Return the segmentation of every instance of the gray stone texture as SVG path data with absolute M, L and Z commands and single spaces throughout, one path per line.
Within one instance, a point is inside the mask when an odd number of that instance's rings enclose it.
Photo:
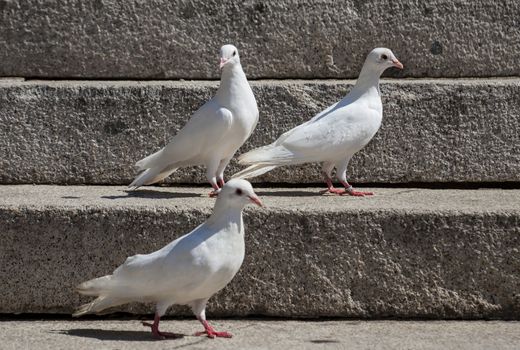
M 492 1 L 480 0 L 437 0 L 425 2 L 405 0 L 359 1 L 327 1 L 255 0 L 245 2 L 208 0 L 200 1 L 165 0 L 149 1 L 124 1 L 106 0 L 82 1 L 0 0 L 0 76 L 87 78 L 168 79 L 214 79 L 218 77 L 217 60 L 218 50 L 223 43 L 234 43 L 239 48 L 246 72 L 250 78 L 355 78 L 367 53 L 374 47 L 385 46 L 392 49 L 405 65 L 405 70 L 388 72 L 391 76 L 412 77 L 479 77 L 520 75 L 520 32 L 519 28 L 520 8 L 517 0 Z
M 520 190 L 459 190 L 373 189 L 377 195 L 369 198 L 320 196 L 317 188 L 257 188 L 256 192 L 265 203 L 266 208 L 248 207 L 245 214 L 247 251 L 244 265 L 231 284 L 210 301 L 208 312 L 213 316 L 261 315 L 291 317 L 335 316 L 369 318 L 395 317 L 404 318 L 460 319 L 487 318 L 520 319 L 520 223 Z M 207 198 L 207 189 L 186 187 L 145 189 L 129 194 L 121 187 L 99 186 L 0 186 L 0 283 L 2 290 L 0 313 L 68 313 L 89 298 L 77 296 L 73 287 L 82 281 L 111 272 L 130 255 L 151 252 L 194 228 L 208 216 L 215 200 Z M 153 312 L 151 306 L 132 304 L 115 310 L 142 313 Z M 171 314 L 191 315 L 187 307 L 174 307 Z
M 0 85 L 0 183 L 109 184 L 129 184 L 136 174 L 134 162 L 161 148 L 185 123 L 192 113 L 214 94 L 218 82 L 134 82 L 16 81 L 4 80 Z M 356 183 L 461 182 L 519 182 L 520 173 L 520 78 L 507 79 L 451 80 L 387 80 L 382 83 L 384 116 L 381 130 L 366 148 L 353 157 L 348 170 L 349 179 Z M 310 118 L 316 113 L 338 100 L 350 90 L 352 81 L 269 81 L 251 83 L 259 104 L 260 121 L 252 136 L 239 152 L 270 143 L 282 133 Z M 318 164 L 279 169 L 254 180 L 258 182 L 301 183 L 318 183 L 322 181 Z M 203 170 L 196 168 L 183 168 L 166 180 L 177 183 L 206 183 Z M 225 173 L 228 177 L 241 168 L 234 161 Z

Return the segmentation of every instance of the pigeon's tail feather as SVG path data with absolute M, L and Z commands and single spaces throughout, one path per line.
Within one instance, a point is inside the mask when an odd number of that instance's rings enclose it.
M 161 180 L 167 177 L 177 170 L 179 168 L 175 165 L 171 165 L 173 166 L 169 166 L 162 170 L 157 176 L 152 179 L 147 183 L 145 184 L 152 184 Z
M 153 167 L 155 162 L 156 162 L 160 159 L 163 152 L 162 148 L 161 150 L 158 151 L 136 162 L 135 167 L 136 165 L 137 169 L 141 171 Z
M 132 300 L 127 298 L 120 292 L 121 286 L 113 275 L 107 275 L 102 277 L 96 278 L 82 283 L 75 288 L 80 294 L 90 296 L 97 296 L 97 298 L 91 302 L 80 306 L 73 314 L 74 318 L 89 313 L 99 313 L 108 308 L 124 304 Z
M 246 165 L 254 164 L 268 160 L 270 160 L 270 151 L 273 147 L 269 145 L 251 150 L 243 154 L 238 157 L 239 164 L 248 164 Z
M 101 277 L 97 278 L 84 282 L 80 284 L 76 287 L 77 292 L 83 295 L 94 296 L 99 296 L 104 294 L 108 294 L 108 293 L 112 288 L 114 284 L 114 280 L 112 275 L 108 275 Z
M 273 144 L 255 149 L 243 154 L 239 158 L 239 163 L 242 164 L 251 165 L 249 167 L 232 176 L 234 178 L 249 178 L 259 176 L 272 170 L 279 166 L 292 164 L 296 161 L 294 153 L 282 146 L 277 146 Z
M 265 164 L 276 165 L 291 164 L 295 157 L 294 153 L 282 146 L 270 145 L 254 149 L 239 156 L 239 163 L 248 165 L 264 163 Z
M 238 178 L 243 179 L 255 177 L 262 175 L 276 168 L 277 167 L 276 165 L 260 164 L 255 164 L 233 175 L 232 178 Z
M 83 305 L 78 308 L 72 315 L 74 317 L 78 317 L 82 315 L 93 313 L 99 314 L 102 311 L 108 308 L 113 307 L 124 304 L 128 301 L 127 300 L 116 298 L 109 296 L 101 296 L 89 303 Z
M 165 178 L 177 170 L 177 166 L 173 165 L 165 168 L 150 168 L 145 170 L 139 174 L 129 186 L 130 187 L 136 189 L 143 185 L 149 185 L 157 182 Z
M 131 188 L 136 189 L 143 185 L 147 184 L 153 179 L 157 177 L 157 176 L 160 172 L 160 170 L 152 168 L 143 171 L 138 175 L 128 187 Z

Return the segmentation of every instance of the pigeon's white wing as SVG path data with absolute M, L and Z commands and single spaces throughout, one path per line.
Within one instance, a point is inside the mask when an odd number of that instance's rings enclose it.
M 342 106 L 341 101 L 340 101 L 336 103 L 335 103 L 319 113 L 309 120 L 307 123 L 311 123 L 316 121 L 326 116 L 331 112 Z
M 203 224 L 188 234 L 181 237 L 154 253 L 143 255 L 137 255 L 127 258 L 124 264 L 117 268 L 113 274 L 113 281 L 117 282 L 118 288 L 127 298 L 133 296 L 144 300 L 149 299 L 156 299 L 160 296 L 166 295 L 172 297 L 184 298 L 204 284 L 211 275 L 216 273 L 214 266 L 216 257 L 212 254 L 208 254 L 208 239 L 214 236 L 215 230 Z
M 139 300 L 145 300 L 160 293 L 160 287 L 165 277 L 164 271 L 167 255 L 163 249 L 150 254 L 139 254 L 127 258 L 125 262 L 114 271 L 111 277 L 111 282 L 110 295 L 115 295 L 122 297 Z M 175 281 L 182 284 L 184 282 L 180 279 Z M 178 277 L 182 277 L 181 272 Z
M 302 159 L 308 159 L 325 160 L 330 155 L 344 152 L 350 148 L 358 148 L 358 140 L 366 138 L 362 134 L 366 132 L 366 127 L 367 121 L 378 115 L 376 110 L 372 110 L 362 109 L 356 103 L 351 105 L 328 109 L 308 122 L 297 127 L 282 136 L 280 141 L 275 142 L 277 146 L 281 146 L 291 152 L 293 156 Z
M 212 99 L 195 112 L 192 117 L 187 123 L 171 140 L 159 153 L 150 156 L 137 163 L 138 167 L 142 169 L 165 166 L 172 164 L 192 161 L 194 164 L 209 153 L 219 141 L 228 136 L 227 133 L 231 128 L 233 121 L 233 115 L 231 111 L 221 106 L 213 99 Z
M 214 100 L 210 100 L 198 110 L 188 122 L 169 143 L 164 149 L 164 154 L 169 158 L 181 160 L 185 160 L 190 159 L 202 154 L 206 154 L 210 150 L 223 138 L 227 136 L 226 133 L 231 127 L 233 120 L 233 115 L 229 110 L 218 105 Z
M 289 137 L 294 133 L 300 131 L 300 130 L 305 128 L 309 125 L 326 116 L 333 110 L 335 109 L 339 102 L 330 106 L 316 115 L 308 121 L 303 123 L 284 133 L 272 144 L 275 145 L 279 145 L 281 144 Z
M 363 113 L 357 104 L 345 104 L 340 101 L 320 113 L 310 120 L 284 133 L 272 144 L 249 151 L 239 157 L 239 162 L 243 164 L 258 164 L 259 166 L 247 168 L 232 177 L 251 177 L 261 175 L 275 166 L 327 160 L 349 150 L 349 142 L 356 139 L 351 136 L 363 129 Z

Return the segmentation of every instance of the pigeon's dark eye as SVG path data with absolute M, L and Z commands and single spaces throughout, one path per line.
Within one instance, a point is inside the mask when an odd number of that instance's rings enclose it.
M 388 56 L 384 54 L 380 57 L 384 60 L 385 60 L 389 57 Z
M 236 51 L 234 51 L 232 55 L 232 56 L 236 56 Z
M 242 195 L 242 193 L 243 193 L 241 189 L 236 189 L 235 193 L 238 195 Z

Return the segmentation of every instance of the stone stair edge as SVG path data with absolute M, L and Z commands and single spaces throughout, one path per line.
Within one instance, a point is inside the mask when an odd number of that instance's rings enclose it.
M 77 85 L 84 85 L 89 87 L 96 86 L 111 86 L 115 87 L 128 86 L 146 86 L 165 85 L 193 87 L 219 84 L 219 79 L 166 79 L 162 80 L 146 79 L 54 79 L 31 79 L 4 77 L 0 79 L 0 88 L 12 85 L 29 86 L 46 85 L 60 87 L 67 87 Z M 464 85 L 471 85 L 486 84 L 499 85 L 516 84 L 520 83 L 520 76 L 511 76 L 505 77 L 493 76 L 491 77 L 461 78 L 396 78 L 384 77 L 380 80 L 382 85 L 389 84 L 415 84 Z M 355 83 L 356 79 L 344 78 L 346 79 L 305 79 L 248 79 L 252 86 L 275 85 L 297 85 L 316 84 L 333 85 L 342 84 L 351 85 Z

